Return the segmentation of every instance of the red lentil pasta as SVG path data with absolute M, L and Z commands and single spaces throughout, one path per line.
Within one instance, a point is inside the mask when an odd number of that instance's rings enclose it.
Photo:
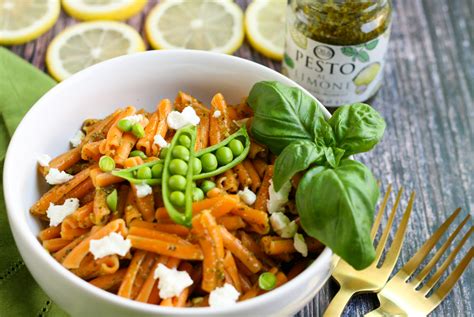
M 81 129 L 85 136 L 78 146 L 53 158 L 48 166 L 38 166 L 42 178 L 53 168 L 71 175 L 71 180 L 52 186 L 31 208 L 31 213 L 45 223 L 45 228 L 38 234 L 42 245 L 54 258 L 73 273 L 96 287 L 123 297 L 154 305 L 181 307 L 198 307 L 212 305 L 212 291 L 229 283 L 239 294 L 238 300 L 243 301 L 267 292 L 258 281 L 262 273 L 269 272 L 276 278 L 273 288 L 282 285 L 304 270 L 323 249 L 322 244 L 297 229 L 304 236 L 303 243 L 309 255 L 305 256 L 293 238 L 283 238 L 277 234 L 282 222 L 300 222 L 296 215 L 285 203 L 281 206 L 285 213 L 269 214 L 267 203 L 272 196 L 273 159 L 266 148 L 251 139 L 250 153 L 243 161 L 222 173 L 207 179 L 196 181 L 195 186 L 202 189 L 205 196 L 192 203 L 192 227 L 174 223 L 164 205 L 160 185 L 152 185 L 148 192 L 142 193 L 138 184 L 112 174 L 110 169 L 105 171 L 100 161 L 105 156 L 110 157 L 117 168 L 132 168 L 158 159 L 166 148 L 165 144 L 155 142 L 156 137 L 170 144 L 176 131 L 168 125 L 167 117 L 174 111 L 181 111 L 190 106 L 200 119 L 196 129 L 196 141 L 194 149 L 197 152 L 219 143 L 236 131 L 244 120 L 252 117 L 252 111 L 245 102 L 235 105 L 228 105 L 222 94 L 215 94 L 209 108 L 185 92 L 179 92 L 173 104 L 168 98 L 160 101 L 153 112 L 148 112 L 129 106 L 119 109 L 103 119 L 86 119 Z M 156 272 L 163 266 L 187 275 L 193 281 L 178 294 L 165 295 Z M 117 236 L 129 245 L 122 255 L 119 251 L 101 255 L 92 250 L 94 244 Z M 77 204 L 75 210 L 70 210 L 58 221 L 52 223 L 54 207 L 62 208 L 72 202 Z M 138 134 L 121 126 L 122 120 L 134 120 L 144 134 Z M 288 204 L 293 204 L 294 192 L 292 188 Z M 108 201 L 114 196 L 115 202 Z

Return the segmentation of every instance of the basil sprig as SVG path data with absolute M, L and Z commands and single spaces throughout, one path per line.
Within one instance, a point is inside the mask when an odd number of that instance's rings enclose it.
M 370 236 L 374 212 L 379 195 L 379 190 L 375 179 L 370 170 L 363 164 L 347 158 L 351 155 L 371 150 L 382 138 L 385 128 L 385 122 L 378 112 L 368 105 L 360 103 L 340 107 L 328 121 L 325 120 L 316 102 L 297 88 L 289 87 L 277 82 L 264 81 L 254 84 L 247 101 L 254 111 L 251 131 L 253 136 L 257 141 L 266 145 L 274 154 L 279 155 L 275 163 L 273 181 L 276 192 L 298 172 L 305 171 L 297 190 L 296 195 L 296 203 L 302 226 L 306 233 L 322 242 L 356 269 L 364 269 L 374 261 L 375 252 Z

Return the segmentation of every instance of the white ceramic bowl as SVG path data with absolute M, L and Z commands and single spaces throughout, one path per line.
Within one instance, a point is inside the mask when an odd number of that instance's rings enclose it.
M 68 149 L 68 141 L 76 132 L 85 118 L 99 118 L 111 113 L 115 108 L 131 105 L 152 111 L 161 98 L 173 98 L 180 89 L 207 103 L 215 93 L 221 92 L 229 103 L 237 103 L 248 94 L 253 84 L 262 80 L 278 80 L 286 85 L 299 86 L 281 74 L 251 61 L 231 56 L 205 52 L 176 50 L 172 51 L 152 51 L 116 58 L 93 66 L 75 75 L 53 88 L 34 105 L 21 122 L 10 142 L 4 167 L 4 191 L 10 224 L 16 243 L 29 270 L 37 282 L 56 303 L 73 316 L 231 316 L 282 316 L 294 314 L 313 298 L 330 276 L 331 264 L 331 252 L 327 247 L 322 253 L 305 271 L 285 285 L 259 297 L 225 308 L 194 308 L 178 309 L 145 304 L 122 298 L 99 289 L 82 280 L 57 263 L 42 247 L 36 236 L 41 228 L 40 222 L 29 214 L 29 208 L 46 189 L 45 183 L 37 174 L 35 153 L 46 153 L 54 157 Z M 320 105 L 325 115 L 329 116 L 327 110 Z

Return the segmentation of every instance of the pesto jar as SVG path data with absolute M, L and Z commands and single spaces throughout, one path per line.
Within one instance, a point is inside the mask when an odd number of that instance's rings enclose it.
M 308 90 L 326 106 L 335 107 L 346 104 L 365 101 L 374 95 L 381 86 L 383 70 L 390 31 L 392 6 L 390 0 L 290 0 L 288 4 L 285 53 L 282 68 L 282 72 Z

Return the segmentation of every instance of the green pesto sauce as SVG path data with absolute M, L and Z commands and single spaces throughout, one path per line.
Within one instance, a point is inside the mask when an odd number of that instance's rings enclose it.
M 319 42 L 334 45 L 355 45 L 367 42 L 377 37 L 383 33 L 389 28 L 391 20 L 391 12 L 392 8 L 389 0 L 348 0 L 344 1 L 332 0 L 292 0 L 292 7 L 293 11 L 296 16 L 295 23 L 295 28 L 299 30 L 305 36 Z

